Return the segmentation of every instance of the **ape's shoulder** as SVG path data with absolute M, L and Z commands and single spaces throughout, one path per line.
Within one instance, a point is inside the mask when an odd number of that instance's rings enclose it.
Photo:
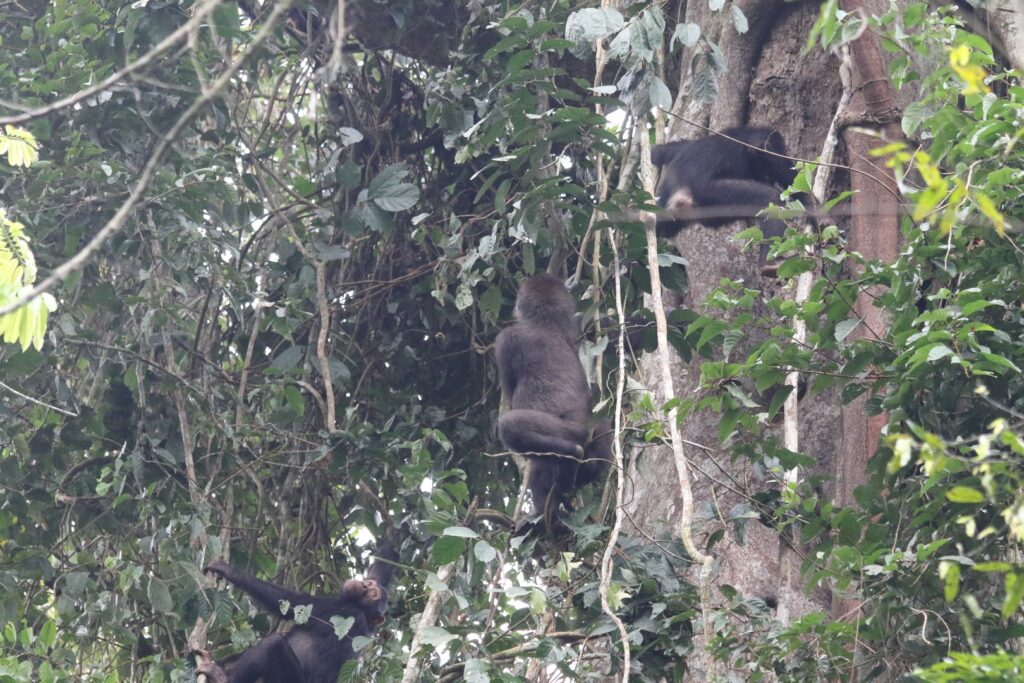
M 507 327 L 500 331 L 495 341 L 495 347 L 496 351 L 499 355 L 512 349 L 521 343 L 522 331 L 520 325 L 516 324 L 511 326 Z
M 515 348 L 529 344 L 536 344 L 540 340 L 545 339 L 551 336 L 551 332 L 532 324 L 521 322 L 515 324 L 505 328 L 499 333 L 496 339 L 496 347 Z

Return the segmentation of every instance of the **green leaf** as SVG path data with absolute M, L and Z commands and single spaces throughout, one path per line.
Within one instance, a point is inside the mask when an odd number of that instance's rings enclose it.
M 548 603 L 547 598 L 544 592 L 534 587 L 530 592 L 530 606 L 532 613 L 537 615 L 544 614 L 548 608 Z
M 305 351 L 305 346 L 295 345 L 286 349 L 276 357 L 271 363 L 270 367 L 280 371 L 288 371 L 296 368 L 303 358 Z
M 38 637 L 40 644 L 47 649 L 52 648 L 56 641 L 57 633 L 57 627 L 53 620 L 46 620 L 40 630 Z
M 436 626 L 428 626 L 420 631 L 422 644 L 431 647 L 435 650 L 440 650 L 449 642 L 458 638 L 446 630 Z
M 293 184 L 296 193 L 304 197 L 310 197 L 315 195 L 318 189 L 315 183 L 304 177 L 296 177 Z
M 934 362 L 948 356 L 953 355 L 953 350 L 942 344 L 937 344 L 929 348 L 927 355 L 928 362 Z
M 355 618 L 338 615 L 330 616 L 330 622 L 334 630 L 335 636 L 340 640 L 346 636 L 350 631 L 355 622 Z
M 402 184 L 390 189 L 388 194 L 372 198 L 373 200 L 382 210 L 390 212 L 397 212 L 406 210 L 412 208 L 417 202 L 420 196 L 420 192 L 418 188 L 410 184 Z
M 684 47 L 691 47 L 695 45 L 701 36 L 700 25 L 693 23 L 678 23 L 674 31 L 670 44 L 673 48 L 676 40 Z
M 991 562 L 984 562 L 976 564 L 973 568 L 974 570 L 984 572 L 1006 572 L 1012 570 L 1012 566 L 1009 562 L 996 561 Z
M 463 677 L 466 683 L 490 683 L 491 679 L 487 672 L 491 669 L 487 662 L 483 660 L 474 658 L 466 660 L 464 668 Z
M 443 536 L 435 541 L 431 549 L 431 554 L 434 561 L 437 565 L 443 565 L 454 561 L 460 557 L 464 551 L 465 547 L 465 541 L 461 538 L 449 536 Z
M 720 442 L 725 442 L 733 432 L 741 415 L 740 411 L 736 409 L 728 409 L 722 413 L 719 423 L 718 438 Z
M 339 185 L 344 189 L 350 190 L 359 186 L 362 178 L 362 168 L 350 159 L 337 167 L 335 171 L 335 178 Z
M 956 486 L 946 492 L 946 498 L 950 501 L 956 503 L 966 503 L 973 504 L 982 503 L 986 500 L 982 493 L 972 488 L 964 486 Z
M 745 34 L 749 29 L 748 21 L 745 15 L 736 3 L 732 3 L 730 6 L 732 22 L 734 27 L 738 33 Z
M 213 22 L 219 35 L 225 38 L 236 38 L 241 36 L 240 23 L 239 8 L 231 3 L 225 3 L 216 7 L 213 12 Z
M 166 614 L 170 614 L 173 610 L 173 601 L 168 588 L 164 582 L 154 577 L 150 579 L 147 593 L 151 605 L 157 611 Z
M 923 123 L 927 114 L 927 110 L 922 102 L 913 102 L 904 109 L 901 124 L 904 134 L 909 137 L 914 135 Z
M 835 328 L 835 339 L 838 343 L 844 341 L 849 334 L 861 324 L 861 318 L 850 318 L 837 324 Z
M 812 271 L 816 265 L 813 258 L 800 256 L 787 259 L 779 265 L 777 276 L 781 279 L 791 278 L 805 272 Z
M 1008 619 L 1017 612 L 1024 597 L 1024 574 L 1013 572 L 1006 575 L 1004 580 L 1005 588 L 1005 595 L 1001 610 L 1001 615 L 1004 620 Z
M 496 558 L 497 554 L 496 550 L 488 543 L 483 540 L 479 540 L 474 546 L 474 555 L 480 562 L 488 563 L 492 561 Z
M 622 14 L 613 8 L 584 8 L 570 14 L 565 24 L 565 38 L 580 46 L 588 46 L 597 40 L 622 29 L 624 25 Z
M 419 188 L 401 181 L 409 173 L 403 164 L 395 164 L 385 168 L 372 180 L 367 190 L 367 199 L 373 201 L 380 209 L 390 212 L 404 211 L 414 206 L 419 199 L 420 193 Z
M 362 141 L 364 138 L 363 134 L 359 131 L 353 128 L 347 127 L 342 127 L 337 130 L 342 144 L 347 147 Z
M 655 76 L 651 79 L 649 95 L 650 102 L 652 106 L 661 108 L 667 111 L 671 110 L 672 106 L 672 99 L 671 94 L 668 88 L 661 79 Z
M 13 167 L 29 167 L 38 160 L 38 143 L 33 135 L 27 130 L 11 125 L 6 125 L 4 130 L 0 132 L 0 156 L 6 155 L 8 164 Z M 0 212 L 0 220 L 5 218 Z
M 283 390 L 284 395 L 289 407 L 297 414 L 302 414 L 304 409 L 304 402 L 301 391 L 295 385 L 286 385 Z

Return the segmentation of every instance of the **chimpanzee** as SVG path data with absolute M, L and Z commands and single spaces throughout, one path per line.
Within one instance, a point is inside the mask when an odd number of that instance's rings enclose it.
M 499 417 L 498 432 L 506 447 L 527 457 L 530 462 L 528 486 L 535 511 L 543 513 L 549 531 L 561 535 L 566 530 L 558 520 L 560 505 L 567 505 L 574 490 L 598 478 L 606 469 L 611 459 L 612 430 L 607 420 L 592 421 L 590 391 L 578 354 L 581 334 L 573 299 L 559 278 L 549 274 L 540 274 L 527 279 L 519 288 L 515 307 L 516 323 L 501 332 L 496 340 L 496 354 L 503 397 L 509 398 L 509 408 Z
M 700 219 L 701 224 L 717 227 L 738 219 L 751 217 L 751 213 L 779 201 L 780 193 L 776 186 L 784 188 L 790 186 L 797 174 L 786 154 L 783 136 L 774 129 L 744 126 L 727 129 L 720 135 L 716 134 L 695 140 L 681 140 L 655 146 L 651 153 L 652 162 L 660 168 L 657 203 L 662 208 L 702 207 L 723 209 L 723 215 Z M 672 220 L 659 220 L 655 228 L 660 237 L 674 237 L 690 221 Z M 776 219 L 760 218 L 758 222 L 764 237 L 781 236 L 785 230 L 785 222 Z M 764 269 L 768 248 L 768 244 L 762 244 L 758 262 Z M 736 214 L 729 214 L 730 208 L 736 208 Z
M 387 589 L 393 576 L 398 555 L 392 543 L 385 543 L 380 549 L 364 580 L 348 580 L 343 585 L 338 597 L 318 597 L 282 587 L 255 577 L 224 562 L 218 561 L 205 568 L 205 572 L 220 576 L 244 591 L 260 606 L 275 614 L 282 614 L 282 601 L 289 603 L 282 615 L 288 619 L 294 619 L 296 606 L 310 605 L 312 609 L 307 622 L 296 626 L 285 634 L 270 634 L 243 652 L 217 664 L 208 658 L 197 667 L 197 673 L 205 673 L 212 683 L 248 683 L 258 681 L 262 683 L 335 683 L 343 663 L 355 657 L 351 642 L 353 636 L 369 636 L 375 627 L 383 622 L 388 599 Z M 334 616 L 351 618 L 355 621 L 344 637 L 339 640 L 331 620 Z

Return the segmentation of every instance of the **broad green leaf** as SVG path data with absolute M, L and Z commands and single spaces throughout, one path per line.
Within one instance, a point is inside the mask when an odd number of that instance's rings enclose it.
M 168 614 L 173 611 L 173 601 L 167 586 L 163 581 L 154 577 L 150 579 L 148 590 L 148 596 L 151 606 L 158 612 Z
M 436 650 L 440 650 L 449 642 L 458 638 L 443 628 L 436 626 L 429 626 L 422 629 L 420 633 L 422 643 Z
M 490 544 L 483 540 L 479 540 L 474 546 L 474 555 L 480 562 L 488 563 L 494 560 L 497 556 L 497 552 Z
M 334 630 L 335 636 L 340 640 L 350 633 L 350 631 L 355 622 L 355 618 L 338 615 L 330 616 L 330 622 Z
M 459 558 L 465 550 L 465 541 L 461 538 L 449 536 L 443 536 L 435 541 L 431 549 L 431 555 L 436 565 L 442 565 L 453 561 Z
M 964 486 L 956 486 L 946 492 L 946 498 L 950 501 L 956 503 L 967 503 L 972 504 L 981 503 L 985 501 L 984 495 L 976 489 Z
M 565 31 L 565 38 L 580 46 L 595 41 L 622 29 L 624 22 L 622 15 L 617 10 L 610 8 L 584 8 L 570 14 L 566 22 Z
M 675 29 L 671 41 L 673 48 L 676 40 L 684 47 L 691 47 L 696 44 L 700 37 L 701 33 L 700 26 L 693 23 L 678 23 Z

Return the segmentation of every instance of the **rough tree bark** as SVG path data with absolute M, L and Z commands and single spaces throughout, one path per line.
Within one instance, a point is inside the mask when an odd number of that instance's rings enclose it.
M 722 46 L 729 64 L 718 100 L 708 109 L 689 100 L 689 75 L 684 67 L 679 80 L 679 92 L 664 140 L 703 135 L 702 125 L 718 130 L 731 125 L 748 124 L 772 126 L 783 132 L 790 155 L 805 159 L 817 158 L 842 91 L 837 59 L 817 53 L 800 54 L 819 7 L 750 0 L 739 4 L 752 24 L 748 35 L 737 34 L 728 15 L 710 12 L 705 3 L 691 3 L 677 19 L 693 22 Z M 753 521 L 742 543 L 725 519 L 733 506 L 745 502 L 745 496 L 774 485 L 764 479 L 762 468 L 742 459 L 732 463 L 718 440 L 719 415 L 706 412 L 689 417 L 682 427 L 692 462 L 697 532 L 703 541 L 719 529 L 726 535 L 711 550 L 717 566 L 714 586 L 730 585 L 747 597 L 770 597 L 779 600 L 778 618 L 784 619 L 830 608 L 830 596 L 824 591 L 806 595 L 798 575 L 781 576 L 780 557 L 786 551 L 775 531 Z M 819 463 L 809 474 L 842 475 L 843 487 L 850 492 L 862 480 L 865 456 L 875 443 L 864 438 L 869 428 L 862 404 L 843 407 L 835 390 L 800 404 L 799 448 Z M 723 277 L 741 279 L 748 287 L 773 293 L 781 284 L 760 278 L 754 252 L 743 252 L 732 236 L 747 225 L 741 223 L 717 229 L 687 227 L 675 240 L 675 247 L 688 262 L 689 293 L 678 305 L 697 310 Z M 658 533 L 677 520 L 680 501 L 672 474 L 672 461 L 666 449 L 646 449 L 634 465 L 635 497 L 628 513 L 639 532 Z M 694 397 L 699 391 L 699 359 L 689 364 L 677 358 L 675 364 L 677 397 Z M 891 240 L 878 241 L 858 230 L 851 237 L 854 247 L 870 258 L 886 258 Z M 700 641 L 688 661 L 692 681 L 705 681 L 714 669 Z M 739 359 L 760 339 L 749 339 L 731 354 Z M 657 386 L 652 362 L 642 368 L 649 386 Z M 848 147 L 843 164 L 864 156 L 861 149 Z M 839 173 L 833 192 L 846 188 L 849 178 Z M 855 186 L 873 197 L 879 194 L 878 184 L 863 188 Z M 780 432 L 778 425 L 765 425 L 766 434 Z M 684 54 L 680 61 L 685 67 L 692 56 Z M 853 499 L 840 494 L 842 503 Z M 721 597 L 713 587 L 712 599 Z
M 851 168 L 850 187 L 856 193 L 852 200 L 853 216 L 850 221 L 848 240 L 850 248 L 867 258 L 888 261 L 896 260 L 899 245 L 898 188 L 892 170 L 885 167 L 884 161 L 870 156 L 870 150 L 888 141 L 902 139 L 900 112 L 895 90 L 887 77 L 884 57 L 877 36 L 866 30 L 851 46 L 855 95 L 850 106 L 850 119 L 857 127 L 848 127 L 843 135 Z M 854 490 L 866 481 L 867 463 L 877 448 L 881 431 L 886 421 L 886 415 L 869 415 L 866 408 L 868 396 L 863 395 L 842 407 L 843 439 L 836 471 L 836 503 L 845 506 L 855 506 Z M 880 291 L 860 291 L 853 309 L 862 322 L 847 339 L 880 339 L 884 335 L 889 323 L 873 304 Z M 860 604 L 855 595 L 834 600 L 832 612 L 834 618 L 856 619 L 860 614 Z M 871 7 L 860 0 L 846 0 L 840 4 L 849 12 L 870 11 Z M 874 134 L 865 134 L 864 129 L 872 129 Z

